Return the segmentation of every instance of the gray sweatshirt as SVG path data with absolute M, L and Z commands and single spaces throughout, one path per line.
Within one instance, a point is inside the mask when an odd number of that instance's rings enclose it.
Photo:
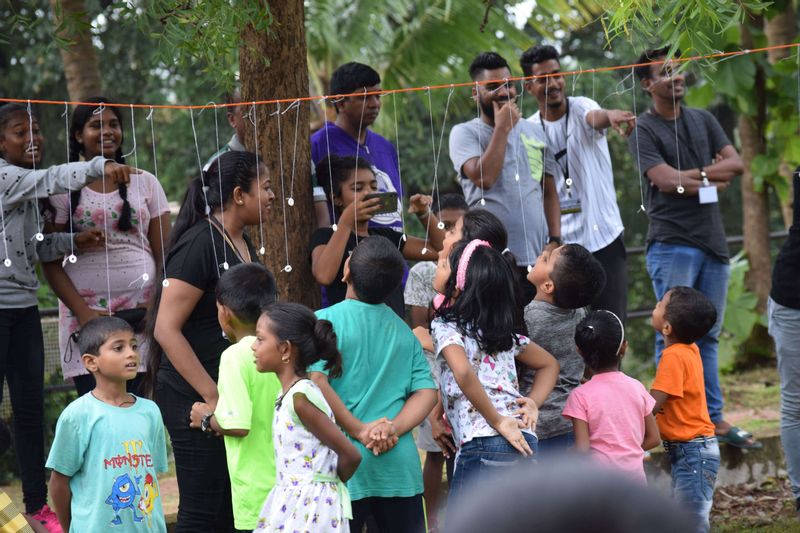
M 39 170 L 32 170 L 12 165 L 0 157 L 0 309 L 23 308 L 37 305 L 37 289 L 39 285 L 34 263 L 58 260 L 70 251 L 74 235 L 67 233 L 46 234 L 43 241 L 37 241 L 35 235 L 41 231 L 42 217 L 37 215 L 39 209 L 38 200 L 55 194 L 66 193 L 102 177 L 106 159 L 99 156 L 88 162 L 78 162 L 54 166 Z M 3 264 L 6 259 L 11 261 L 10 267 Z

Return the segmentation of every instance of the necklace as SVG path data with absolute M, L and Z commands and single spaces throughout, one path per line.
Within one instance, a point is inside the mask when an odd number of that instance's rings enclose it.
M 136 401 L 136 397 L 128 393 L 128 399 L 116 405 L 116 407 L 123 407 L 126 405 L 133 405 Z M 115 405 L 114 403 L 103 399 L 99 397 L 95 393 L 93 389 L 90 393 L 97 400 L 110 405 Z
M 298 383 L 303 380 L 309 378 L 299 378 L 293 382 L 286 390 L 276 401 L 275 406 L 276 410 L 280 408 L 282 404 L 282 402 L 287 393 Z
M 223 238 L 228 245 L 234 252 L 234 253 L 241 263 L 248 263 L 253 261 L 250 252 L 245 241 L 245 250 L 247 254 L 247 261 L 228 233 L 216 218 L 215 216 L 209 215 L 209 219 L 214 227 L 222 234 Z

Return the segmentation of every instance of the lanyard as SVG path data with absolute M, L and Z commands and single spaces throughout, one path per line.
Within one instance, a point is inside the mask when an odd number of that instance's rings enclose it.
M 212 224 L 222 235 L 225 241 L 232 250 L 241 263 L 247 263 L 252 262 L 252 258 L 246 240 L 245 245 L 247 253 L 247 260 L 245 260 L 242 254 L 232 240 L 228 233 L 220 223 L 213 215 L 209 215 L 208 217 Z
M 569 123 L 569 115 L 570 111 L 569 104 L 569 96 L 566 99 L 565 126 L 566 132 L 564 144 L 564 148 L 554 154 L 554 159 L 561 169 L 565 183 L 565 190 L 568 196 L 571 196 L 571 187 L 573 183 L 569 173 L 568 158 Z M 540 121 L 547 141 L 547 133 L 543 114 L 540 110 Z

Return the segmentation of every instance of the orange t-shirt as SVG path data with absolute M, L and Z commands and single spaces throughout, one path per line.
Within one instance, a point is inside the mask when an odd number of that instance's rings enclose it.
M 658 365 L 655 378 L 651 388 L 665 393 L 669 395 L 660 412 L 655 415 L 662 439 L 676 441 L 688 441 L 700 436 L 715 436 L 715 427 L 709 417 L 706 400 L 702 362 L 697 344 L 689 344 L 675 343 L 665 349 Z

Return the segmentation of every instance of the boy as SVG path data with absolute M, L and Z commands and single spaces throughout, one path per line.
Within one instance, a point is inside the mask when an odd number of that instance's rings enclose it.
M 218 383 L 219 399 L 215 409 L 200 401 L 193 405 L 190 426 L 211 434 L 223 435 L 231 484 L 235 528 L 239 531 L 252 531 L 256 527 L 260 510 L 275 481 L 274 449 L 272 439 L 272 423 L 275 401 L 282 387 L 275 373 L 259 373 L 254 364 L 252 345 L 254 341 L 255 327 L 264 307 L 276 301 L 276 287 L 273 275 L 260 263 L 243 263 L 230 268 L 219 280 L 216 290 L 218 317 L 221 328 L 233 344 L 221 354 Z
M 566 450 L 574 444 L 573 423 L 561 415 L 570 393 L 579 386 L 584 375 L 584 361 L 577 351 L 574 338 L 576 325 L 586 316 L 585 306 L 589 305 L 602 290 L 606 280 L 605 272 L 600 262 L 583 246 L 576 244 L 567 244 L 559 247 L 551 252 L 545 251 L 538 258 L 527 279 L 536 289 L 536 295 L 523 311 L 529 339 L 554 356 L 560 364 L 559 376 L 555 387 L 539 410 L 539 417 L 536 430 L 539 441 L 539 455 L 546 459 L 552 454 Z M 520 376 L 520 392 L 527 395 L 532 385 L 535 372 L 526 368 Z
M 78 341 L 84 365 L 95 378 L 96 386 L 91 392 L 72 402 L 59 416 L 55 437 L 45 466 L 51 469 L 50 490 L 55 510 L 63 530 L 73 532 L 115 530 L 125 532 L 167 532 L 156 473 L 168 470 L 164 428 L 159 409 L 154 402 L 128 393 L 125 384 L 136 377 L 139 365 L 139 354 L 133 329 L 128 323 L 117 317 L 105 316 L 93 319 L 82 328 Z
M 650 393 L 656 402 L 653 412 L 671 462 L 673 494 L 695 518 L 698 531 L 708 531 L 715 482 L 720 460 L 719 449 L 714 426 L 708 414 L 702 362 L 696 341 L 706 335 L 716 322 L 716 309 L 710 301 L 696 289 L 681 286 L 670 289 L 658 303 L 652 314 L 652 327 L 664 336 L 665 346 Z
M 316 313 L 319 317 L 332 322 L 338 338 L 338 346 L 343 358 L 343 375 L 329 381 L 321 362 L 310 368 L 310 376 L 320 387 L 333 410 L 337 422 L 352 439 L 357 441 L 364 461 L 347 484 L 352 500 L 353 519 L 350 524 L 351 531 L 361 531 L 366 520 L 372 517 L 381 532 L 415 533 L 425 531 L 422 494 L 423 490 L 419 456 L 410 431 L 421 423 L 436 403 L 436 386 L 419 343 L 404 321 L 382 302 L 400 283 L 403 271 L 403 259 L 396 247 L 385 237 L 372 236 L 362 240 L 344 265 L 344 280 L 347 285 L 346 300 Z M 397 444 L 385 454 L 375 456 L 364 447 L 377 448 L 374 429 L 384 436 L 396 434 Z M 374 424 L 364 425 L 361 420 L 376 420 Z M 389 417 L 388 424 L 380 424 L 382 417 Z
M 426 451 L 423 469 L 424 494 L 429 528 L 434 529 L 438 527 L 438 503 L 442 490 L 442 470 L 447 458 L 448 480 L 453 468 L 453 455 L 456 451 L 451 439 L 446 438 L 448 433 L 443 421 L 443 409 L 437 400 L 437 406 L 420 426 L 416 439 L 417 448 Z M 420 261 L 411 268 L 404 290 L 404 299 L 410 310 L 411 328 L 424 327 L 427 331 L 430 327 L 431 303 L 436 294 L 432 284 L 436 269 L 436 263 L 431 261 Z M 444 225 L 444 231 L 448 232 L 469 208 L 462 194 L 448 193 L 442 195 L 431 204 L 431 210 Z M 424 350 L 434 378 L 438 382 L 438 367 L 435 363 L 435 356 L 431 351 Z M 437 428 L 437 434 L 443 434 L 445 450 L 433 439 L 432 427 Z

